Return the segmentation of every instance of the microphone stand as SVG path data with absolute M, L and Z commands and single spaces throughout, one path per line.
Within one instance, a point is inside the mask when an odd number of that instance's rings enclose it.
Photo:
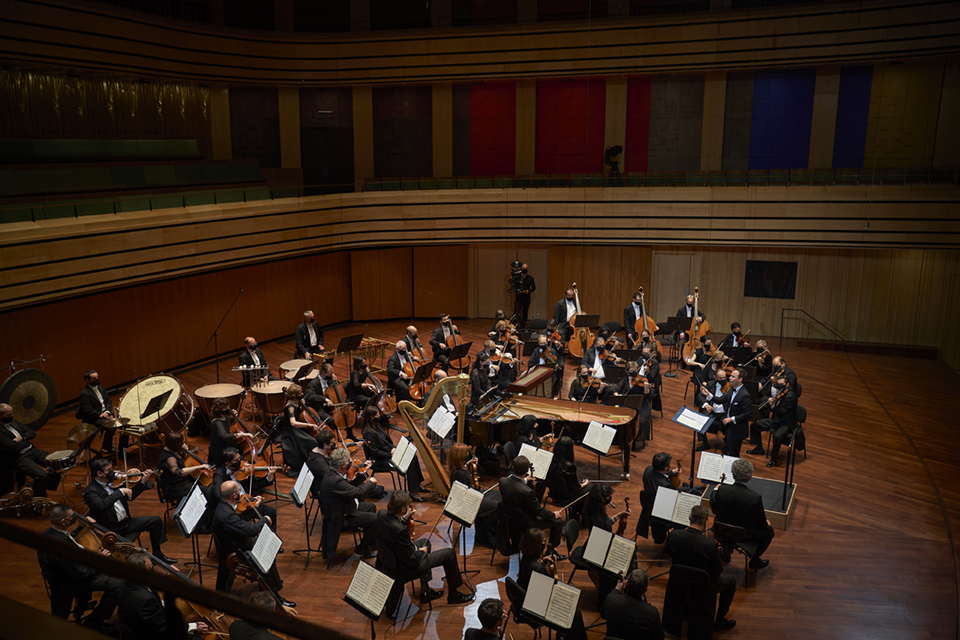
M 243 289 L 241 287 L 219 323 L 205 345 L 205 349 L 213 340 L 215 347 L 215 360 L 217 383 L 220 384 L 219 369 L 219 354 L 217 338 L 218 340 L 218 332 L 226 318 L 235 305 L 240 296 L 243 295 Z

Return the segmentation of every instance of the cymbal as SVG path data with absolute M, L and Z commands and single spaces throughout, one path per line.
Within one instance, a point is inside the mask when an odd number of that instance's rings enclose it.
M 72 449 L 77 449 L 80 443 L 89 437 L 90 435 L 99 431 L 98 426 L 87 423 L 82 423 L 72 428 L 67 437 L 67 445 Z M 85 450 L 77 458 L 77 463 L 82 463 L 86 462 L 89 455 L 89 451 Z
M 51 377 L 43 371 L 38 369 L 24 369 L 13 373 L 0 387 L 0 403 L 7 403 L 13 408 L 14 419 L 30 429 L 39 430 L 49 419 L 53 413 L 57 400 L 56 388 Z

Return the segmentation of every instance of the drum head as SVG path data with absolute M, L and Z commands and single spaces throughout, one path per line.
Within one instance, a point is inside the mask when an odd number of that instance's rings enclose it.
M 129 390 L 122 398 L 119 406 L 122 416 L 129 419 L 129 425 L 138 426 L 154 421 L 165 415 L 175 407 L 180 400 L 181 386 L 178 380 L 171 376 L 158 375 L 149 377 L 142 380 Z
M 291 384 L 290 382 L 276 381 L 268 381 L 270 382 L 255 385 L 250 389 L 255 393 L 264 395 L 283 394 L 286 388 Z
M 195 392 L 195 396 L 206 399 L 212 400 L 221 397 L 230 398 L 239 395 L 244 391 L 241 385 L 225 383 L 209 384 L 199 388 Z
M 0 388 L 0 403 L 5 403 L 11 405 L 15 419 L 29 429 L 38 430 L 51 418 L 57 398 L 55 385 L 49 375 L 39 369 L 25 369 L 16 372 L 6 380 Z

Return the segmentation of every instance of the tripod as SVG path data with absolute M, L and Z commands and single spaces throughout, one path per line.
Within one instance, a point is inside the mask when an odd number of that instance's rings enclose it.
M 618 161 L 612 161 L 608 164 L 610 168 L 606 180 L 606 186 L 624 186 L 624 182 L 620 170 Z

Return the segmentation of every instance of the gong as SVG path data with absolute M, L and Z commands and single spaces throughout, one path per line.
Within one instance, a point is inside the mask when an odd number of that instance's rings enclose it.
M 13 409 L 14 419 L 33 430 L 39 430 L 53 414 L 57 398 L 55 385 L 49 375 L 39 369 L 24 369 L 14 373 L 0 387 L 0 403 L 9 404 Z

